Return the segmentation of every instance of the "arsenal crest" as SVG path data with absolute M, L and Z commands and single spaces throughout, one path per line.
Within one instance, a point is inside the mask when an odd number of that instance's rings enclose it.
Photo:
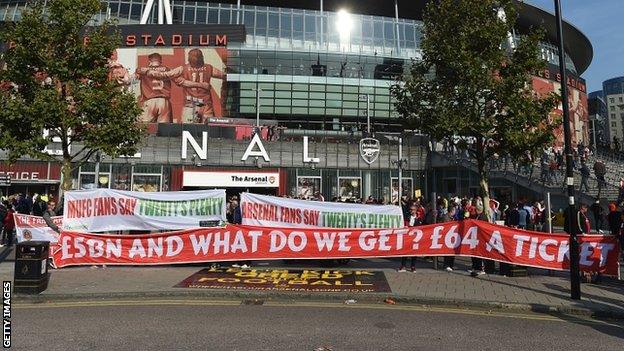
M 380 144 L 379 140 L 372 138 L 364 138 L 360 140 L 360 154 L 363 160 L 370 165 L 371 164 L 376 161 L 379 156 L 380 152 Z

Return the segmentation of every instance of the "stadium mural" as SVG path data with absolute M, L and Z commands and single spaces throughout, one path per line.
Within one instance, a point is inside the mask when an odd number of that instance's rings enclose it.
M 192 47 L 184 48 L 156 48 L 122 48 L 117 50 L 111 64 L 113 78 L 123 87 L 135 93 L 143 109 L 139 122 L 146 123 L 205 123 L 209 117 L 221 117 L 225 115 L 223 110 L 226 85 L 225 69 L 227 62 L 227 50 L 223 48 Z
M 568 71 L 568 96 L 570 115 L 570 128 L 572 132 L 572 144 L 575 146 L 582 142 L 586 145 L 589 145 L 589 125 L 588 102 L 585 80 L 576 76 Z M 558 68 L 549 64 L 548 68 L 534 76 L 532 81 L 533 89 L 539 94 L 548 94 L 552 92 L 559 93 L 561 88 L 561 81 Z M 555 130 L 555 148 L 563 148 L 564 140 L 563 125 Z M 551 114 L 548 118 L 553 118 L 558 115 L 563 114 L 561 103 Z

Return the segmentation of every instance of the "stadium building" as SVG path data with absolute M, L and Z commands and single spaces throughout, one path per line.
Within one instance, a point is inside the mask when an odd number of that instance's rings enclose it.
M 393 108 L 390 87 L 409 67 L 411 60 L 419 58 L 424 0 L 398 0 L 387 2 L 364 0 L 297 0 L 182 1 L 170 0 L 109 0 L 93 21 L 118 20 L 124 45 L 117 50 L 112 74 L 124 88 L 135 92 L 145 108 L 141 120 L 149 125 L 150 133 L 137 155 L 114 159 L 103 155 L 97 176 L 94 161 L 75 171 L 74 184 L 76 188 L 108 187 L 122 190 L 155 191 L 225 187 L 230 194 L 245 190 L 270 194 L 310 197 L 318 191 L 327 199 L 337 197 L 356 199 L 371 196 L 388 200 L 397 197 L 400 168 L 402 189 L 405 194 L 440 192 L 476 191 L 479 183 L 469 170 L 441 166 L 433 172 L 427 140 L 414 132 L 402 130 Z M 570 23 L 564 24 L 574 136 L 575 142 L 588 142 L 587 96 L 584 80 L 580 77 L 592 60 L 593 50 L 588 38 Z M 542 53 L 550 67 L 535 75 L 534 86 L 538 92 L 559 90 L 555 21 L 553 14 L 519 1 L 519 19 L 513 35 L 515 41 L 532 27 L 544 27 L 548 40 L 542 43 Z M 24 159 L 10 167 L 2 164 L 0 171 L 13 177 L 11 191 L 52 192 L 59 186 L 59 165 Z M 0 0 L 0 21 L 19 21 L 22 12 L 32 1 Z M 531 190 L 517 188 L 514 184 L 493 182 L 494 191 L 516 196 Z M 261 138 L 253 138 L 255 128 L 260 130 Z

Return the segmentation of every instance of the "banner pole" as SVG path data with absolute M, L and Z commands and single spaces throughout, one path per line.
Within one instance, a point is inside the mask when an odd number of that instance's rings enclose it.
M 398 195 L 397 193 L 398 201 L 398 205 L 401 206 L 402 192 L 402 162 L 403 157 L 402 152 L 403 154 L 402 145 L 402 137 L 399 137 L 398 154 L 398 160 L 397 165 L 398 163 Z
M 552 219 L 551 215 L 552 211 L 551 204 L 551 196 L 550 192 L 547 192 L 546 214 L 547 218 L 548 227 L 548 231 L 551 235 L 553 232 L 552 223 Z

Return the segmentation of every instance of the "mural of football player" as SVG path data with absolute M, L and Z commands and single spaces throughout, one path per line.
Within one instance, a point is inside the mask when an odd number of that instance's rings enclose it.
M 167 76 L 158 77 L 148 74 L 152 72 L 165 73 L 170 70 L 162 64 L 162 56 L 157 53 L 153 53 L 148 56 L 148 67 L 141 67 L 137 69 L 136 75 L 140 82 L 140 102 L 142 103 L 143 111 L 139 121 L 146 123 L 172 123 L 172 112 L 170 100 L 171 94 L 171 81 Z
M 182 113 L 182 123 L 205 123 L 208 118 L 215 116 L 214 109 L 214 103 L 211 91 L 211 83 L 212 79 L 218 79 L 225 80 L 226 76 L 225 73 L 210 64 L 205 63 L 203 52 L 199 49 L 192 49 L 188 51 L 187 58 L 188 64 L 170 70 L 166 72 L 149 72 L 148 76 L 159 78 L 171 78 L 175 84 L 184 88 L 184 107 Z
M 118 62 L 118 55 L 116 50 L 114 50 L 111 57 L 108 62 L 109 72 L 109 79 L 116 82 L 121 89 L 129 89 L 132 82 L 132 79 L 128 71 L 122 64 Z
M 574 145 L 583 142 L 586 146 L 589 144 L 588 119 L 588 112 L 587 105 L 582 99 L 580 90 L 569 88 L 569 100 L 570 122 L 573 133 Z

